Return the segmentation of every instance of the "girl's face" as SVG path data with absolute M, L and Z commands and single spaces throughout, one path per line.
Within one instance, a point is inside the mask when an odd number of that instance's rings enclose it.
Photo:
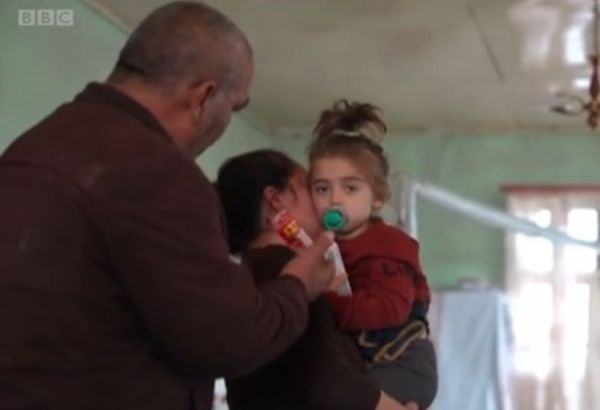
M 320 221 L 328 209 L 332 207 L 339 207 L 344 210 L 349 220 L 348 224 L 343 231 L 336 233 L 339 239 L 348 239 L 358 235 L 366 229 L 373 211 L 380 208 L 383 204 L 381 200 L 376 199 L 372 188 L 367 179 L 349 159 L 342 157 L 324 157 L 315 161 L 312 166 L 311 180 L 312 196 Z
M 283 191 L 277 191 L 274 195 L 271 205 L 274 213 L 284 209 L 291 213 L 301 227 L 314 239 L 319 233 L 322 230 L 311 198 L 306 170 L 300 167 L 290 179 L 288 188 Z

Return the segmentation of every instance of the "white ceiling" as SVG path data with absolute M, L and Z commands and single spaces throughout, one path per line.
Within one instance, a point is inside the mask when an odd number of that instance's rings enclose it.
M 564 88 L 585 97 L 587 90 L 575 88 L 574 84 L 580 77 L 585 83 L 590 72 L 584 57 L 589 53 L 592 0 L 267 0 L 209 0 L 208 3 L 223 11 L 239 24 L 249 37 L 255 49 L 257 70 L 250 111 L 252 116 L 276 132 L 306 132 L 314 123 L 320 110 L 342 97 L 373 102 L 382 107 L 392 133 L 438 132 L 471 134 L 492 133 L 586 133 L 587 129 L 583 115 L 571 117 L 550 113 L 548 107 L 561 101 L 552 94 Z M 167 1 L 159 0 L 89 0 L 110 18 L 133 28 L 150 10 Z

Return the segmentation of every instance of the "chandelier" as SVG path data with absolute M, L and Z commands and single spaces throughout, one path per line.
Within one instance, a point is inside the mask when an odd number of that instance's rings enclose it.
M 600 15 L 599 0 L 593 0 L 593 36 L 592 40 L 593 48 L 592 52 L 589 56 L 589 60 L 592 70 L 591 76 L 589 81 L 588 96 L 587 100 L 581 97 L 563 92 L 556 95 L 568 99 L 568 103 L 551 107 L 552 111 L 562 114 L 571 115 L 578 115 L 583 113 L 587 113 L 587 123 L 591 129 L 596 129 L 600 121 L 600 91 L 599 68 L 600 55 L 599 38 Z

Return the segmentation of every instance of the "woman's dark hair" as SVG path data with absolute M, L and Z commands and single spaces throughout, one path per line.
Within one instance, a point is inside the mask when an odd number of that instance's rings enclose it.
M 215 187 L 219 195 L 227 221 L 228 241 L 231 254 L 236 254 L 246 250 L 251 242 L 259 235 L 262 229 L 261 218 L 261 205 L 265 188 L 270 186 L 282 191 L 288 187 L 291 178 L 300 166 L 285 154 L 269 149 L 264 149 L 243 154 L 230 158 L 219 168 Z

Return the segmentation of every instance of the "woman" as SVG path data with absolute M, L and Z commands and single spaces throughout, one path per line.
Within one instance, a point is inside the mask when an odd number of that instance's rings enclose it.
M 248 375 L 227 381 L 228 400 L 231 410 L 252 410 L 256 409 L 273 410 L 305 409 L 358 410 L 388 409 L 405 410 L 418 409 L 413 403 L 403 406 L 392 400 L 364 375 L 360 356 L 352 341 L 338 330 L 329 301 L 321 296 L 311 304 L 309 323 L 305 333 L 293 346 L 278 359 Z M 227 220 L 230 249 L 233 254 L 241 255 L 243 263 L 247 265 L 259 284 L 268 287 L 268 281 L 278 275 L 282 268 L 294 254 L 271 226 L 271 218 L 283 209 L 289 211 L 309 234 L 314 237 L 320 229 L 308 188 L 305 170 L 284 154 L 270 150 L 260 150 L 232 158 L 220 168 L 215 186 L 220 195 Z

